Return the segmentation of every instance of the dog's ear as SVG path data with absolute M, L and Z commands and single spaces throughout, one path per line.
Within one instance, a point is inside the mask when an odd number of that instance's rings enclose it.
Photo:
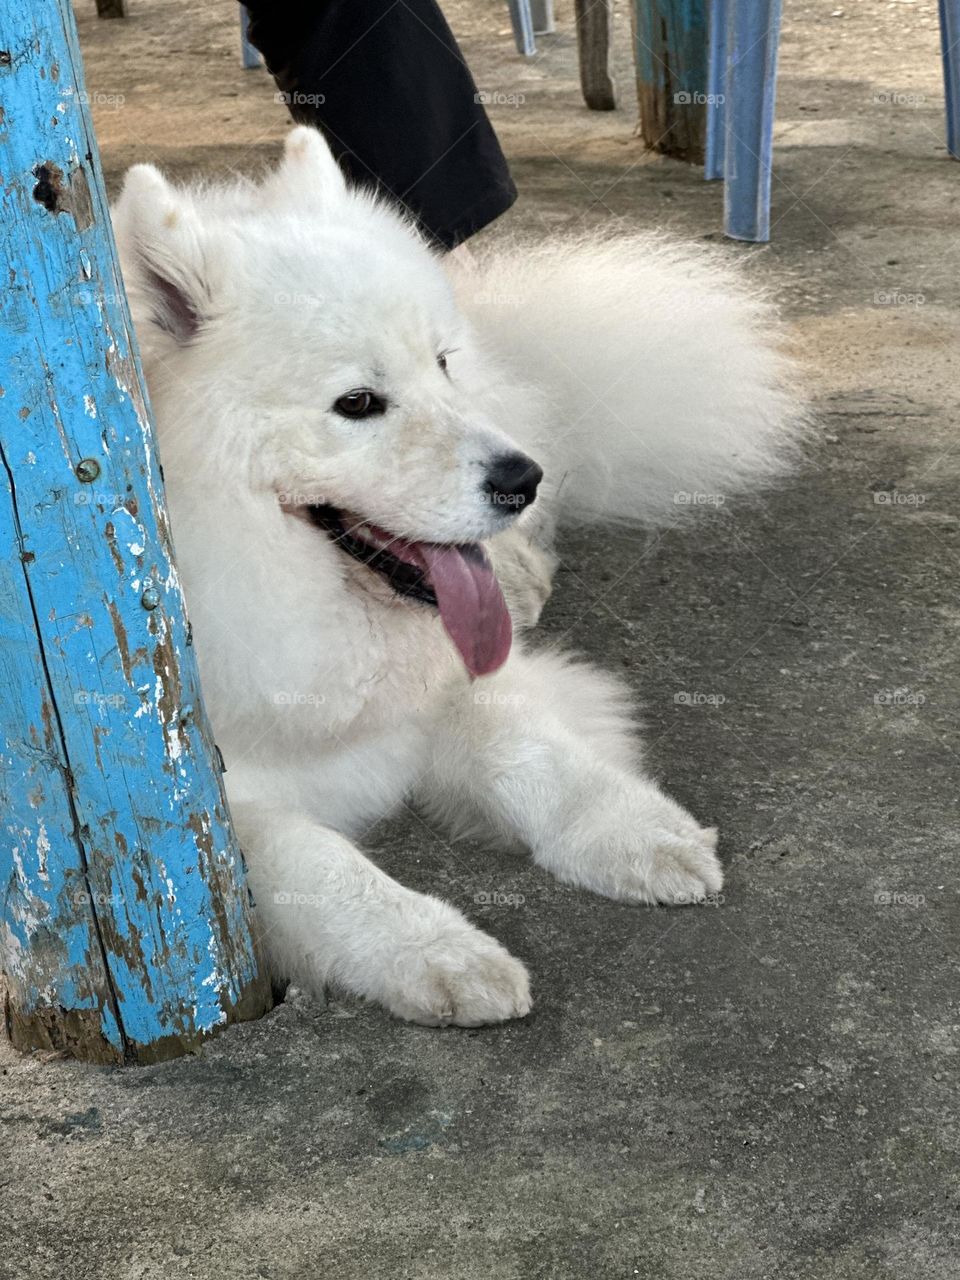
M 125 268 L 133 267 L 134 279 L 127 282 L 148 297 L 154 322 L 181 343 L 190 342 L 212 310 L 212 255 L 204 240 L 198 218 L 187 197 L 180 194 L 153 165 L 139 164 L 128 170 L 121 196 L 114 210 L 114 224 Z
M 274 208 L 315 209 L 329 208 L 345 196 L 347 190 L 344 176 L 325 139 L 318 129 L 308 126 L 295 126 L 286 137 L 283 158 L 278 167 L 265 181 L 261 189 L 261 199 L 266 206 Z

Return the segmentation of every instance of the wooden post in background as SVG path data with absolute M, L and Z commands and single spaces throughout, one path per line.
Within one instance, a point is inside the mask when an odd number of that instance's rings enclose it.
M 632 0 L 641 135 L 648 148 L 693 163 L 703 163 L 706 119 L 708 45 L 707 0 Z
M 240 850 L 232 832 L 186 623 L 139 364 L 116 257 L 69 0 L 0 0 L 0 234 L 5 272 L 0 317 L 0 963 L 4 976 L 4 1023 L 20 1048 L 65 1049 L 90 1062 L 151 1062 L 182 1053 L 228 1022 L 261 1015 L 270 1004 L 269 984 L 258 960 Z
M 616 91 L 610 67 L 613 9 L 613 0 L 575 0 L 575 10 L 578 44 L 579 71 L 582 94 L 588 107 L 594 110 L 613 110 L 616 106 Z

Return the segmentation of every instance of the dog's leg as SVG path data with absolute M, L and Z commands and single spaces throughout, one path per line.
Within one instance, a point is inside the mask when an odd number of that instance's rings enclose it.
M 432 770 L 420 794 L 430 810 L 456 832 L 477 833 L 492 826 L 500 838 L 525 843 L 537 861 L 562 879 L 619 900 L 675 904 L 699 901 L 720 889 L 723 875 L 715 853 L 717 832 L 701 826 L 640 770 L 639 746 L 631 730 L 628 694 L 611 678 L 592 668 L 549 655 L 514 655 L 501 671 L 452 696 L 437 739 Z
M 543 608 L 551 593 L 553 576 L 556 568 L 556 556 L 545 547 L 550 538 L 549 531 L 542 532 L 541 539 L 534 540 L 525 529 L 516 525 L 487 544 L 487 550 L 507 602 L 514 625 L 518 629 L 532 628 L 537 622 Z
M 451 906 L 435 898 L 406 889 L 379 869 L 342 835 L 307 818 L 253 804 L 233 802 L 233 817 L 244 849 L 260 927 L 273 973 L 320 992 L 327 983 L 381 1003 L 395 1016 L 428 1025 L 476 1026 L 524 1016 L 531 1008 L 526 969 L 492 938 L 478 930 Z

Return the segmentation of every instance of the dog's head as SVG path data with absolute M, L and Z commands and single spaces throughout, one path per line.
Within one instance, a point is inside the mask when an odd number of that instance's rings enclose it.
M 114 219 L 166 457 L 203 452 L 213 464 L 271 502 L 290 519 L 306 520 L 348 557 L 399 594 L 436 606 L 470 670 L 478 674 L 501 665 L 509 648 L 509 619 L 479 542 L 508 527 L 533 501 L 542 472 L 496 422 L 502 400 L 435 255 L 397 214 L 363 192 L 350 191 L 319 132 L 303 127 L 291 130 L 281 164 L 262 185 L 177 191 L 150 165 L 130 170 Z

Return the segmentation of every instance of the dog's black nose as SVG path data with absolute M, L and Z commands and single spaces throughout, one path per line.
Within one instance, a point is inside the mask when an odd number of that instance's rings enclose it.
M 484 484 L 484 496 L 489 503 L 506 514 L 512 514 L 531 504 L 534 500 L 543 472 L 539 465 L 527 456 L 519 453 L 499 455 L 490 464 Z

